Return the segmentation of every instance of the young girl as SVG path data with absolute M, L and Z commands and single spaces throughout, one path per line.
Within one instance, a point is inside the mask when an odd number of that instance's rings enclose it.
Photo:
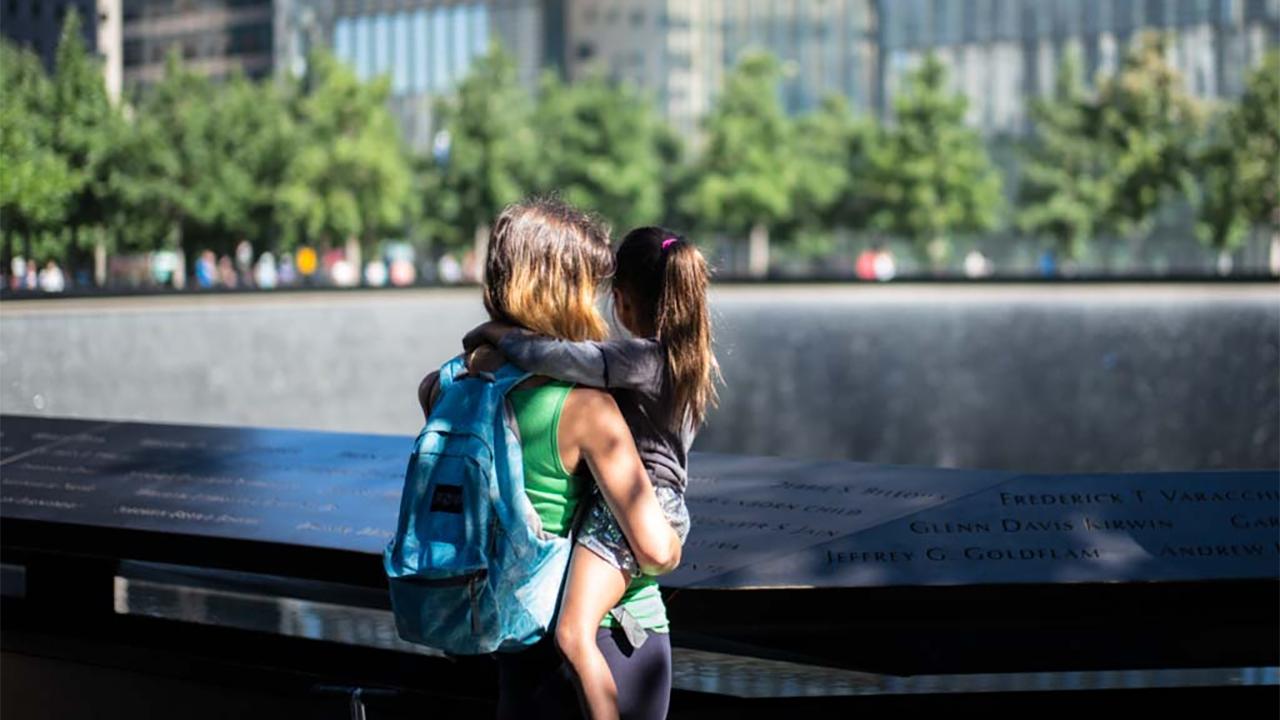
M 690 522 L 684 502 L 688 451 L 706 413 L 716 401 L 717 364 L 713 353 L 707 295 L 710 271 L 701 253 L 681 236 L 656 226 L 630 231 L 617 250 L 612 294 L 617 319 L 635 338 L 598 342 L 571 342 L 549 338 L 501 323 L 485 323 L 463 340 L 469 350 L 487 342 L 497 347 L 508 359 L 529 372 L 574 383 L 610 389 L 630 429 L 663 511 L 683 542 Z M 613 718 L 633 703 L 620 697 L 607 660 L 597 645 L 597 632 L 622 632 L 633 649 L 641 648 L 651 632 L 668 633 L 668 624 L 656 579 L 639 567 L 609 507 L 597 494 L 591 501 L 580 526 L 556 629 L 557 643 L 579 679 L 585 703 L 593 718 Z

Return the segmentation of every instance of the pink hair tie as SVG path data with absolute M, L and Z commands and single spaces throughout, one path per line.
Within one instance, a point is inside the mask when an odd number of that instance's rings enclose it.
M 662 250 L 665 251 L 672 245 L 678 241 L 678 238 L 674 237 L 669 237 L 663 241 L 661 247 Z

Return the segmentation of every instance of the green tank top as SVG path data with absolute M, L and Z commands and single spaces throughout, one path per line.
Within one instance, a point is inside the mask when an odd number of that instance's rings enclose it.
M 558 425 L 565 400 L 574 385 L 560 381 L 552 381 L 537 387 L 513 390 L 509 395 L 521 437 L 526 492 L 546 531 L 566 537 L 578 506 L 590 488 L 587 482 L 575 476 L 563 466 L 558 444 Z M 619 604 L 635 617 L 644 628 L 658 632 L 667 632 L 668 622 L 656 578 L 643 576 L 632 581 Z M 615 624 L 612 616 L 606 615 L 600 626 L 611 627 Z
M 558 380 L 534 388 L 513 390 L 508 395 L 514 411 L 521 438 L 524 475 L 526 492 L 546 531 L 561 536 L 566 536 L 577 506 L 588 488 L 586 483 L 564 468 L 558 446 L 558 426 L 563 405 L 573 385 Z

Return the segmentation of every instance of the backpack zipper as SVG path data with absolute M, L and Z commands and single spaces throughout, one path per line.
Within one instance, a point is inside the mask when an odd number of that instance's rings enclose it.
M 424 578 L 412 575 L 408 575 L 393 579 L 417 585 L 432 587 L 444 587 L 464 585 L 470 585 L 475 580 L 487 576 L 487 569 L 482 569 L 467 574 L 441 578 Z

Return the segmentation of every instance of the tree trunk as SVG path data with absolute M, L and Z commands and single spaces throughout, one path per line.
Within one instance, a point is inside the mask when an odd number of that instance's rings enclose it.
M 1216 267 L 1217 273 L 1221 276 L 1225 276 L 1230 275 L 1233 267 L 1233 260 L 1231 251 L 1224 248 L 1218 250 Z
M 95 239 L 93 252 L 94 264 L 94 282 L 96 287 L 101 288 L 105 286 L 107 278 L 107 253 L 105 236 L 107 231 L 103 228 L 99 227 L 95 229 Z
M 11 275 L 13 270 L 14 248 L 14 233 L 11 228 L 9 231 L 3 234 L 3 253 L 0 257 L 0 262 L 3 262 L 3 267 L 0 267 L 0 277 L 8 277 L 8 282 L 7 289 L 11 289 L 15 288 L 14 279 Z
M 748 245 L 748 273 L 751 278 L 763 278 L 767 276 L 769 268 L 769 236 L 767 227 L 763 224 L 756 222 L 750 229 Z
M 363 275 L 362 250 L 361 244 L 357 235 L 352 234 L 347 237 L 345 242 L 344 253 L 345 258 L 352 267 L 354 271 L 355 281 L 356 286 L 360 285 Z
M 486 265 L 490 230 L 490 226 L 486 223 L 476 226 L 473 238 L 473 245 L 475 265 L 475 277 L 471 279 L 483 282 L 484 276 L 484 270 Z
M 186 256 L 181 221 L 174 223 L 173 232 L 174 237 L 173 248 L 177 258 L 175 264 L 175 273 L 173 279 L 173 285 L 175 290 L 181 290 L 185 288 L 185 283 L 187 275 Z
M 950 245 L 944 237 L 939 236 L 933 238 L 926 243 L 925 250 L 932 274 L 939 275 L 945 270 L 950 254 Z
M 1280 228 L 1273 228 L 1270 237 L 1269 264 L 1268 263 L 1271 274 L 1280 276 Z

